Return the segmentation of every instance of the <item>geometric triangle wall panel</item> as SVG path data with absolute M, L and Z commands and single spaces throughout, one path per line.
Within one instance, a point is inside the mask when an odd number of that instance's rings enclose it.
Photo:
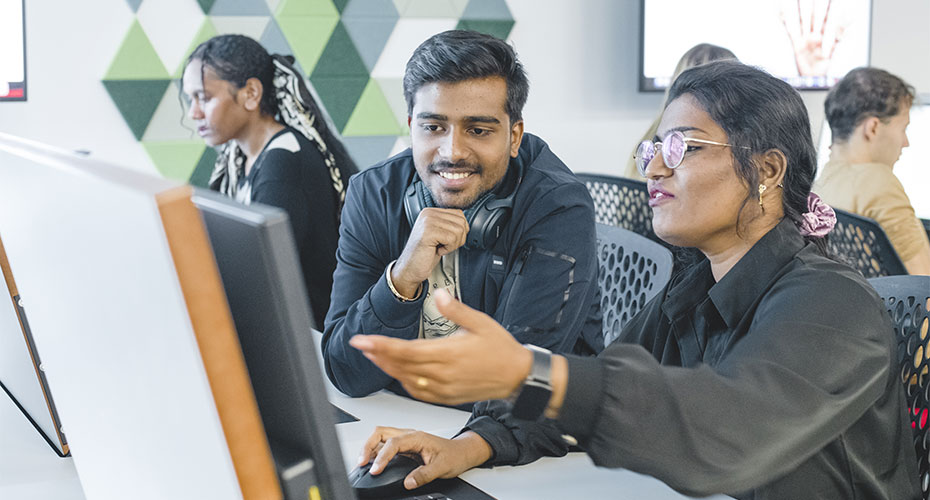
M 180 81 L 188 56 L 197 45 L 218 34 L 240 33 L 259 41 L 272 54 L 294 55 L 295 65 L 362 169 L 409 145 L 406 104 L 401 83 L 406 64 L 414 48 L 431 35 L 456 27 L 484 32 L 506 39 L 515 24 L 506 0 L 125 0 L 135 14 L 101 81 L 134 137 L 141 142 L 154 165 L 163 176 L 186 181 L 198 186 L 207 186 L 217 153 L 197 136 L 180 98 Z
M 104 80 L 103 83 L 110 96 L 137 140 L 141 139 L 167 88 L 171 84 L 171 80 L 164 79 L 162 80 Z

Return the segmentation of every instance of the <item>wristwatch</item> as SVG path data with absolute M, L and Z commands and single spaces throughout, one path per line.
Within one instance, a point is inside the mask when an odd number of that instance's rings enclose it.
M 533 361 L 530 372 L 519 389 L 513 404 L 512 415 L 521 419 L 534 421 L 539 419 L 548 405 L 552 393 L 551 378 L 551 351 L 531 344 L 523 345 L 533 353 Z

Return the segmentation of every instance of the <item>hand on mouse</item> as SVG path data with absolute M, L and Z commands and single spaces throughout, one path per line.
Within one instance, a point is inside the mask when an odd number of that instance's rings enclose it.
M 357 465 L 364 465 L 374 458 L 369 472 L 373 475 L 380 473 L 388 462 L 398 453 L 417 454 L 422 458 L 423 465 L 412 471 L 404 481 L 404 487 L 409 490 L 424 485 L 438 478 L 453 478 L 470 469 L 486 462 L 493 455 L 490 447 L 478 434 L 468 431 L 450 440 L 420 431 L 387 427 L 377 427 L 365 443 Z

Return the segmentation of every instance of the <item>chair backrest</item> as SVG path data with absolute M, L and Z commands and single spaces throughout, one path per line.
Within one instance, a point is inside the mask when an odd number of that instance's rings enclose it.
M 831 252 L 859 271 L 867 278 L 907 274 L 905 267 L 882 229 L 874 220 L 845 211 L 836 209 L 837 223 L 829 235 L 829 245 Z
M 657 242 L 652 226 L 652 210 L 648 203 L 649 196 L 645 182 L 626 178 L 602 175 L 581 173 L 575 176 L 585 183 L 594 201 L 595 213 L 595 222 L 624 228 Z
M 672 253 L 662 246 L 628 230 L 599 223 L 596 226 L 597 239 L 598 283 L 601 293 L 599 306 L 602 317 L 602 325 L 606 347 L 619 335 L 622 328 L 636 313 L 666 285 L 671 276 L 673 264 Z
M 904 384 L 907 402 L 912 423 L 913 440 L 917 456 L 920 481 L 924 500 L 930 493 L 930 415 L 930 351 L 930 290 L 930 276 L 892 276 L 869 279 L 870 282 L 882 298 L 894 324 L 894 333 L 897 343 L 897 357 L 900 369 L 900 380 Z
M 930 219 L 920 219 L 921 222 L 927 234 L 929 240 L 930 238 Z

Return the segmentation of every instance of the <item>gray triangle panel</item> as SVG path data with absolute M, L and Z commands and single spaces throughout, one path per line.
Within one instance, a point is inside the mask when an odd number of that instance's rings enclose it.
M 344 20 L 348 18 L 383 18 L 396 19 L 400 16 L 393 2 L 382 0 L 349 0 L 348 4 L 343 12 L 342 17 Z
M 269 53 L 274 54 L 293 55 L 293 51 L 275 19 L 271 18 L 262 35 L 259 41 Z
M 372 71 L 393 32 L 397 19 L 385 18 L 349 18 L 343 17 L 343 23 L 363 62 L 368 71 Z
M 131 9 L 134 13 L 137 12 L 143 0 L 126 0 L 129 5 Z
M 394 145 L 397 140 L 397 136 L 363 136 L 361 137 L 346 137 L 342 139 L 343 142 L 353 159 L 361 170 L 387 159 Z
M 248 16 L 258 16 L 271 15 L 266 0 L 216 0 L 210 11 L 210 15 L 219 16 L 235 16 L 239 15 Z
M 513 20 L 513 16 L 506 4 L 505 0 L 470 0 L 463 13 L 460 19 L 471 20 Z

